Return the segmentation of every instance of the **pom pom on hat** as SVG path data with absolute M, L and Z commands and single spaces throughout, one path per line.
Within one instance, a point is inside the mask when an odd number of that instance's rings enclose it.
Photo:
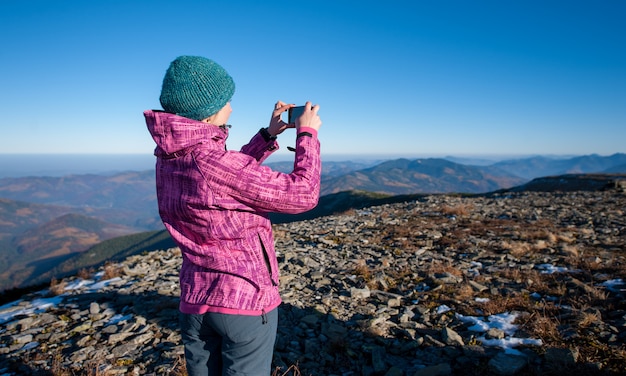
M 195 56 L 180 56 L 171 63 L 164 77 L 160 97 L 160 103 L 165 111 L 196 120 L 202 120 L 216 113 L 231 100 L 235 89 L 234 81 L 224 68 L 215 62 L 207 58 Z

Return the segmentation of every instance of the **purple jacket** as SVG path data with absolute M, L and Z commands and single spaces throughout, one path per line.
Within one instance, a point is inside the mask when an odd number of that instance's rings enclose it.
M 271 224 L 268 216 L 269 212 L 298 213 L 309 210 L 316 206 L 319 198 L 321 165 L 320 158 L 320 147 L 316 131 L 302 129 L 296 140 L 294 170 L 289 174 L 277 172 L 261 164 L 278 146 L 275 140 L 266 140 L 259 131 L 239 152 L 226 151 L 225 146 L 228 130 L 198 121 L 159 111 L 144 111 L 147 126 L 156 144 L 156 183 L 159 211 L 163 223 L 182 252 L 183 262 L 180 274 L 180 310 L 185 313 L 217 312 L 252 315 L 259 315 L 278 306 L 281 301 L 278 288 L 279 268 L 275 252 Z

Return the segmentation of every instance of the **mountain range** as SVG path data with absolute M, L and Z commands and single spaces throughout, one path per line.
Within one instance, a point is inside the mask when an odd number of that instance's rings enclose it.
M 88 174 L 57 177 L 25 177 L 0 179 L 0 290 L 47 282 L 57 274 L 73 271 L 81 265 L 88 265 L 84 254 L 91 254 L 91 263 L 103 262 L 109 256 L 101 248 L 85 253 L 105 241 L 125 236 L 128 250 L 136 250 L 132 245 L 133 233 L 150 232 L 156 245 L 168 240 L 158 216 L 154 183 L 154 171 L 130 171 L 107 175 Z M 522 186 L 536 178 L 563 174 L 592 173 L 626 173 L 626 154 L 615 154 L 607 157 L 592 155 L 567 158 L 535 157 L 497 162 L 489 165 L 464 164 L 462 159 L 441 158 L 401 159 L 365 162 L 324 162 L 322 173 L 322 197 L 317 208 L 303 215 L 273 215 L 272 220 L 277 223 L 304 219 L 387 202 L 405 200 L 412 195 L 443 193 L 479 194 Z M 277 171 L 290 172 L 293 166 L 293 162 L 276 162 L 267 164 Z M 78 262 L 76 257 L 82 257 L 83 261 Z

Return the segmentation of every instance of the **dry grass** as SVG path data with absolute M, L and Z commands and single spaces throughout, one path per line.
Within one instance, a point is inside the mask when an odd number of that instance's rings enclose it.
M 484 313 L 486 315 L 493 315 L 509 311 L 523 311 L 531 305 L 530 299 L 526 296 L 519 294 L 518 295 L 508 296 L 490 296 L 488 301 L 480 304 L 479 307 Z
M 276 241 L 281 240 L 283 240 L 287 238 L 289 234 L 285 230 L 279 229 L 275 226 L 273 228 L 273 234 L 274 238 Z
M 66 367 L 62 365 L 62 358 L 61 354 L 57 354 L 53 357 L 50 371 L 53 376 L 71 376 L 70 372 Z
M 301 372 L 299 369 L 297 364 L 295 365 L 291 365 L 288 369 L 284 371 L 280 368 L 278 367 L 272 372 L 271 376 L 301 376 Z
M 62 294 L 65 292 L 65 288 L 67 284 L 65 280 L 58 281 L 55 277 L 51 281 L 49 290 L 52 295 L 57 296 Z
M 117 264 L 109 262 L 106 262 L 104 266 L 104 273 L 102 278 L 103 280 L 107 280 L 122 276 L 121 275 L 121 267 Z
M 445 215 L 449 215 L 461 217 L 465 217 L 469 216 L 474 208 L 474 206 L 470 204 L 461 203 L 453 206 L 449 205 L 443 205 L 440 209 L 441 213 Z
M 366 262 L 363 260 L 358 260 L 356 266 L 352 269 L 351 273 L 358 277 L 359 277 L 363 278 L 366 283 L 372 280 L 372 276 L 373 274 L 371 268 L 367 266 Z
M 463 302 L 468 302 L 473 301 L 476 296 L 477 298 L 477 293 L 469 284 L 463 284 L 459 286 L 453 285 L 444 286 L 441 292 L 444 294 L 448 295 L 456 301 Z
M 132 371 L 132 367 L 133 363 L 132 359 L 125 358 L 113 359 L 93 359 L 87 362 L 84 367 L 79 370 L 70 368 L 63 364 L 62 354 L 57 354 L 52 358 L 50 370 L 48 374 L 51 376 L 111 376 L 121 374 L 119 368 L 115 370 L 115 366 L 120 367 L 129 367 L 129 371 L 122 374 L 137 374 Z M 188 376 L 184 355 L 180 355 L 174 360 L 174 364 L 168 368 L 166 374 L 174 376 Z M 25 364 L 29 363 L 25 358 Z
M 91 279 L 93 275 L 95 271 L 94 272 L 93 268 L 87 269 L 88 268 L 83 268 L 78 272 L 77 276 L 82 279 L 85 280 Z
M 459 269 L 451 265 L 451 263 L 445 263 L 433 261 L 425 271 L 428 274 L 445 274 L 447 273 L 457 277 L 463 277 L 463 272 Z
M 524 256 L 528 256 L 531 252 L 536 250 L 531 244 L 523 241 L 502 241 L 500 244 L 501 248 L 505 250 L 510 254 L 515 257 L 519 258 Z
M 188 374 L 186 367 L 186 363 L 184 355 L 179 355 L 174 363 L 172 375 L 175 376 L 187 376 Z
M 577 324 L 579 328 L 584 329 L 588 328 L 602 321 L 601 314 L 596 311 L 582 311 L 577 319 Z
M 543 343 L 548 344 L 562 343 L 563 341 L 558 329 L 560 323 L 558 318 L 552 315 L 552 311 L 548 310 L 542 311 L 535 311 L 531 314 L 526 316 L 518 317 L 517 322 L 532 337 L 541 339 Z

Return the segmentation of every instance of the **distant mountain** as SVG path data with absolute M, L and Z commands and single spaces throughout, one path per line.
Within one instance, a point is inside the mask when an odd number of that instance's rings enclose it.
M 32 260 L 42 256 L 46 258 L 79 252 L 103 240 L 136 232 L 135 229 L 115 224 L 108 223 L 95 218 L 73 213 L 69 213 L 54 219 L 39 226 L 26 231 L 14 238 L 18 254 L 27 256 Z M 50 253 L 49 249 L 55 249 L 56 253 Z
M 322 163 L 322 175 L 326 177 L 335 177 L 344 175 L 354 171 L 364 169 L 378 164 L 382 162 L 382 160 L 372 160 L 368 161 L 326 161 Z M 294 161 L 285 161 L 281 162 L 276 162 L 268 163 L 267 166 L 277 171 L 288 173 L 293 170 Z
M 626 172 L 623 167 L 617 168 L 617 166 L 626 165 L 626 154 L 621 153 L 617 153 L 610 156 L 605 157 L 593 154 L 594 155 L 581 156 L 563 159 L 544 157 L 540 156 L 522 159 L 508 160 L 496 163 L 490 166 L 499 168 L 512 174 L 523 178 L 529 180 L 539 177 L 568 174 L 588 173 L 611 172 Z
M 609 168 L 603 171 L 605 173 L 615 173 L 622 174 L 626 173 L 626 162 L 625 164 L 617 165 Z
M 0 290 L 30 284 L 61 262 L 105 240 L 137 232 L 134 228 L 108 223 L 98 219 L 74 213 L 69 213 L 44 221 L 39 217 L 41 224 L 27 229 L 22 232 L 12 236 L 3 236 L 0 268 Z M 34 219 L 37 213 L 54 212 L 54 207 L 47 208 L 41 205 L 25 204 L 16 203 L 22 208 L 17 213 L 30 212 Z M 2 207 L 13 206 L 17 205 L 6 200 L 1 200 Z M 2 223 L 4 228 L 12 226 L 4 219 Z M 4 235 L 8 234 L 3 230 Z
M 156 192 L 154 180 L 154 171 L 144 171 L 140 172 L 126 172 L 113 175 L 73 175 L 61 177 L 36 177 L 6 178 L 0 179 L 0 197 L 12 200 L 51 205 L 70 207 L 83 214 L 99 218 L 105 221 L 135 228 L 139 231 L 162 229 L 156 205 Z
M 502 159 L 492 159 L 476 157 L 462 157 L 450 156 L 446 156 L 442 159 L 445 159 L 455 163 L 467 165 L 478 166 L 487 166 L 491 165 Z
M 14 263 L 19 262 L 26 257 L 18 251 L 18 244 L 15 242 L 21 240 L 20 236 L 29 231 L 41 226 L 45 226 L 47 223 L 70 213 L 75 210 L 73 208 L 51 205 L 36 204 L 18 201 L 9 200 L 0 198 L 0 277 L 3 277 L 3 272 L 9 268 Z M 0 278 L 0 283 L 5 279 Z
M 400 195 L 393 195 L 376 193 L 361 191 L 342 191 L 342 192 L 321 196 L 318 205 L 313 209 L 307 212 L 299 214 L 289 214 L 271 213 L 270 216 L 272 223 L 283 223 L 307 220 L 323 216 L 337 214 L 353 209 L 359 209 L 372 206 L 401 202 L 413 199 L 417 199 L 424 196 L 424 194 Z
M 499 193 L 508 191 L 512 192 L 529 191 L 552 192 L 589 191 L 600 191 L 614 189 L 622 191 L 626 191 L 626 173 L 618 173 L 614 174 L 569 174 L 536 178 L 525 184 L 508 189 L 503 190 L 493 193 Z
M 384 162 L 375 166 L 336 177 L 325 178 L 322 182 L 322 195 L 351 190 L 357 190 L 389 194 L 436 193 L 448 193 L 452 192 L 469 193 L 475 193 L 486 192 L 514 186 L 523 183 L 525 180 L 491 166 L 483 167 L 463 165 L 452 162 L 445 159 L 430 158 L 428 159 L 400 159 Z

